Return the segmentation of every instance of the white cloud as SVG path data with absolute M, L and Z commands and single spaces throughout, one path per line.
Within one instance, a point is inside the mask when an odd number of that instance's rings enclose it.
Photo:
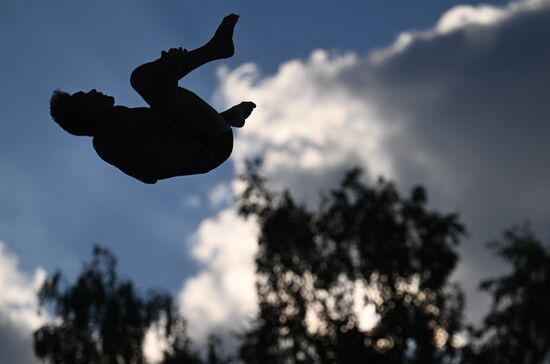
M 38 303 L 36 294 L 39 288 L 46 276 L 46 272 L 42 269 L 37 269 L 32 277 L 20 271 L 18 265 L 18 258 L 13 254 L 8 252 L 3 242 L 0 241 L 0 288 L 0 311 L 11 320 L 20 324 L 22 330 L 29 331 L 35 329 L 43 323 L 43 318 L 37 314 Z
M 333 82 L 339 70 L 350 67 L 358 62 L 357 56 L 350 54 L 331 58 L 324 50 L 313 51 L 309 61 L 292 60 L 282 65 L 276 75 L 260 79 L 260 75 L 255 65 L 245 65 L 230 73 L 226 70 L 220 70 L 221 86 L 218 96 L 228 103 L 236 102 L 243 95 L 254 100 L 260 107 L 255 110 L 253 118 L 240 133 L 233 154 L 238 172 L 242 171 L 244 160 L 252 155 L 271 151 L 266 157 L 265 168 L 270 174 L 282 169 L 296 170 L 298 167 L 310 170 L 320 170 L 341 165 L 342 161 L 353 149 L 358 150 L 356 135 L 364 135 L 361 141 L 363 155 L 379 170 L 387 172 L 390 168 L 383 155 L 379 155 L 379 145 L 391 130 L 381 128 L 376 122 L 376 112 L 361 100 L 350 99 L 347 90 L 340 84 Z M 346 141 L 353 144 L 346 146 Z
M 326 175 L 338 176 L 344 166 L 355 164 L 366 164 L 370 170 L 378 174 L 393 175 L 393 165 L 384 152 L 384 145 L 396 131 L 397 124 L 382 124 L 375 105 L 360 98 L 350 97 L 349 91 L 345 85 L 334 81 L 342 69 L 349 69 L 360 62 L 357 56 L 350 53 L 332 58 L 325 50 L 315 50 L 307 61 L 293 60 L 283 64 L 275 75 L 262 78 L 255 64 L 247 64 L 231 72 L 223 68 L 219 73 L 221 84 L 217 97 L 227 103 L 235 103 L 240 98 L 251 99 L 260 106 L 255 110 L 252 118 L 239 133 L 234 147 L 233 158 L 237 174 L 243 173 L 246 159 L 261 154 L 264 158 L 264 170 L 273 186 L 280 187 L 289 186 L 301 196 L 314 200 L 320 187 L 329 187 L 335 180 L 325 179 Z
M 242 221 L 231 208 L 219 213 L 216 218 L 207 220 L 202 223 L 192 239 L 195 243 L 191 254 L 204 266 L 200 274 L 186 281 L 179 296 L 179 300 L 182 313 L 189 323 L 189 332 L 193 333 L 193 339 L 200 343 L 204 343 L 207 335 L 214 332 L 227 336 L 229 333 L 245 327 L 247 317 L 251 317 L 255 313 L 257 302 L 254 286 L 255 269 L 253 263 L 254 256 L 257 248 L 256 240 L 257 234 L 257 226 L 251 221 Z
M 32 331 L 38 328 L 44 321 L 44 317 L 38 315 L 38 305 L 36 293 L 45 278 L 46 274 L 43 269 L 37 269 L 32 277 L 19 270 L 18 258 L 7 250 L 4 243 L 0 241 L 0 339 L 0 351 L 4 360 L 21 363 L 32 363 L 36 362 L 32 352 Z
M 415 184 L 427 185 L 433 206 L 444 211 L 458 211 L 469 228 L 470 236 L 462 251 L 463 259 L 457 276 L 467 289 L 471 318 L 479 319 L 485 298 L 476 294 L 478 280 L 502 268 L 499 263 L 480 247 L 489 239 L 497 238 L 502 230 L 529 217 L 544 233 L 550 211 L 550 149 L 548 145 L 550 104 L 546 101 L 550 84 L 550 42 L 550 6 L 548 1 L 525 0 L 503 7 L 481 6 L 459 6 L 446 12 L 432 30 L 403 33 L 391 46 L 363 58 L 351 53 L 334 55 L 322 50 L 314 51 L 309 59 L 285 62 L 274 75 L 262 75 L 255 64 L 247 64 L 233 70 L 221 69 L 217 99 L 230 106 L 243 99 L 256 101 L 258 107 L 246 125 L 237 135 L 233 156 L 236 174 L 243 173 L 246 159 L 260 155 L 264 158 L 263 172 L 273 188 L 287 187 L 304 201 L 314 201 L 318 192 L 334 185 L 344 170 L 356 165 L 364 166 L 369 176 L 383 175 L 397 180 L 403 190 Z M 202 224 L 195 240 L 194 255 L 205 268 L 182 289 L 181 298 L 191 325 L 205 333 L 220 327 L 231 327 L 253 311 L 253 280 L 254 226 L 241 221 L 231 212 L 226 211 Z M 234 290 L 226 280 L 241 271 L 247 283 Z M 234 300 L 244 294 L 247 300 Z
M 164 353 L 169 349 L 169 343 L 166 337 L 165 332 L 166 318 L 161 316 L 161 320 L 147 330 L 144 338 L 143 347 L 143 352 L 148 363 L 154 363 L 152 364 L 160 363 L 164 357 Z
M 371 60 L 376 63 L 381 62 L 403 51 L 411 44 L 415 41 L 424 40 L 428 40 L 448 34 L 457 31 L 467 31 L 475 30 L 471 33 L 478 37 L 480 33 L 476 31 L 478 26 L 490 26 L 522 13 L 532 11 L 536 11 L 548 5 L 548 0 L 524 0 L 520 1 L 512 1 L 505 7 L 500 7 L 482 4 L 476 6 L 468 5 L 458 5 L 450 9 L 443 14 L 433 28 L 426 30 L 403 31 L 391 46 L 375 51 L 370 55 Z M 469 40 L 474 43 L 476 42 L 475 37 Z
M 510 12 L 505 9 L 486 5 L 471 6 L 467 5 L 461 5 L 455 7 L 443 15 L 438 22 L 435 28 L 436 32 L 440 34 L 450 33 L 450 32 L 473 25 L 490 25 L 500 20 Z

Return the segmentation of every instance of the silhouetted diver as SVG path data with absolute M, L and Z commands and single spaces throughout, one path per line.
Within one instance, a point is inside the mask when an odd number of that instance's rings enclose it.
M 103 160 L 117 167 L 125 173 L 145 183 L 155 183 L 159 180 L 177 176 L 206 173 L 219 166 L 230 156 L 233 146 L 233 136 L 231 127 L 242 127 L 256 105 L 251 102 L 243 102 L 220 114 L 194 93 L 178 86 L 178 80 L 193 70 L 213 60 L 229 58 L 234 54 L 233 34 L 239 15 L 231 14 L 224 18 L 210 41 L 200 48 L 190 51 L 180 48 L 174 48 L 162 53 L 159 59 L 136 68 L 131 75 L 131 85 L 151 107 L 130 108 L 120 105 L 114 106 L 114 98 L 93 90 L 87 93 L 77 92 L 71 95 L 59 90 L 54 91 L 50 103 L 51 116 L 65 130 L 73 135 L 93 137 L 93 147 Z

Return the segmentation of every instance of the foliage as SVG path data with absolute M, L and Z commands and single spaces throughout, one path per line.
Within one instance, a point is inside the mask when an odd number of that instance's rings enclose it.
M 175 313 L 171 298 L 168 294 L 151 293 L 144 297 L 139 294 L 130 281 L 120 281 L 115 271 L 116 261 L 113 255 L 105 249 L 95 246 L 92 261 L 86 265 L 72 286 L 62 287 L 63 277 L 59 271 L 47 278 L 39 292 L 40 306 L 52 306 L 56 317 L 54 321 L 43 326 L 34 333 L 35 354 L 46 362 L 56 364 L 102 363 L 109 364 L 113 363 L 136 364 L 146 363 L 142 348 L 146 331 L 154 325 L 162 325 L 171 348 L 165 354 L 165 359 L 186 357 L 189 363 L 198 362 L 195 355 L 190 351 L 183 320 Z
M 401 197 L 392 183 L 381 180 L 372 185 L 365 184 L 358 169 L 349 172 L 339 186 L 327 193 L 315 209 L 299 204 L 289 192 L 276 193 L 268 189 L 264 180 L 252 166 L 245 177 L 246 187 L 239 200 L 239 213 L 246 218 L 255 218 L 260 226 L 259 248 L 256 258 L 259 311 L 249 330 L 241 335 L 242 342 L 237 358 L 220 354 L 220 341 L 214 335 L 209 339 L 205 358 L 201 358 L 191 347 L 184 320 L 175 310 L 170 296 L 160 293 L 139 294 L 130 281 L 122 281 L 116 276 L 116 260 L 108 250 L 96 246 L 92 259 L 71 286 L 59 272 L 48 277 L 39 292 L 40 306 L 52 309 L 55 319 L 34 332 L 35 353 L 48 363 L 145 364 L 143 345 L 145 334 L 152 326 L 162 327 L 168 345 L 160 364 L 227 364 L 235 362 L 271 364 L 318 363 L 387 363 L 392 364 L 435 363 L 465 363 L 537 364 L 550 362 L 550 248 L 539 241 L 527 225 L 508 230 L 502 239 L 491 244 L 491 248 L 511 266 L 510 272 L 500 277 L 483 281 L 480 288 L 492 296 L 493 304 L 481 326 L 467 330 L 463 326 L 464 297 L 459 286 L 449 282 L 458 260 L 457 247 L 466 230 L 457 215 L 441 213 L 427 209 L 427 195 L 423 188 L 415 187 L 407 197 Z
M 533 363 L 550 363 L 550 248 L 536 238 L 527 224 L 505 232 L 502 240 L 491 243 L 490 247 L 512 267 L 511 272 L 501 277 L 483 281 L 479 287 L 490 294 L 493 300 L 492 308 L 485 318 L 481 328 L 473 332 L 471 352 L 466 361 L 474 363 L 490 363 L 512 364 Z
M 244 335 L 241 356 L 246 363 L 437 363 L 454 357 L 456 353 L 452 338 L 461 330 L 463 297 L 459 288 L 448 283 L 458 259 L 456 247 L 465 231 L 456 215 L 427 211 L 427 195 L 421 187 L 414 188 L 408 198 L 401 198 L 393 184 L 381 180 L 371 188 L 361 182 L 359 169 L 350 171 L 339 186 L 324 197 L 316 211 L 311 211 L 296 202 L 288 192 L 277 194 L 268 190 L 263 179 L 253 170 L 244 178 L 247 186 L 239 202 L 240 213 L 246 217 L 255 217 L 260 224 L 259 251 L 256 258 L 259 312 L 252 329 Z M 357 314 L 358 308 L 374 308 L 379 320 L 368 330 L 363 327 Z

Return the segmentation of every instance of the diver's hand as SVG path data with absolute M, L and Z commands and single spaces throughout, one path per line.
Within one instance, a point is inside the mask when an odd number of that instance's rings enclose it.
M 172 48 L 167 51 L 161 51 L 161 59 L 164 63 L 169 71 L 174 73 L 179 74 L 182 68 L 186 61 L 188 51 L 180 47 L 178 48 Z

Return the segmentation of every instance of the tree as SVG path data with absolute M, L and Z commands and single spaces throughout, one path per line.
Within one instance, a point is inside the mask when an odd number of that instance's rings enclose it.
M 550 248 L 535 237 L 528 224 L 507 230 L 501 240 L 491 243 L 490 247 L 511 266 L 511 272 L 499 278 L 484 280 L 479 287 L 491 295 L 493 303 L 490 311 L 485 318 L 481 329 L 473 330 L 471 351 L 465 361 L 469 363 L 532 364 L 550 363 Z
M 239 201 L 239 211 L 244 217 L 257 219 L 260 227 L 259 248 L 256 259 L 259 312 L 248 331 L 243 333 L 238 358 L 220 354 L 220 340 L 211 335 L 204 360 L 192 348 L 184 320 L 177 312 L 169 295 L 157 292 L 141 295 L 130 281 L 121 281 L 116 274 L 116 259 L 107 249 L 95 247 L 91 262 L 87 263 L 73 284 L 68 284 L 59 271 L 48 277 L 39 291 L 40 307 L 51 309 L 55 318 L 34 333 L 35 354 L 48 363 L 144 364 L 143 343 L 147 331 L 155 325 L 163 330 L 167 345 L 161 364 L 229 364 L 238 359 L 245 363 L 285 364 L 302 363 L 382 363 L 397 364 L 430 363 L 466 363 L 538 364 L 550 362 L 550 247 L 541 243 L 527 225 L 511 229 L 499 240 L 489 246 L 512 267 L 508 274 L 481 282 L 481 288 L 493 297 L 493 306 L 479 329 L 470 328 L 467 342 L 462 346 L 456 338 L 465 332 L 462 316 L 464 301 L 461 289 L 449 279 L 458 261 L 456 249 L 466 230 L 456 215 L 428 210 L 426 192 L 420 187 L 413 188 L 408 197 L 401 197 L 392 183 L 381 180 L 370 186 L 362 182 L 360 169 L 349 171 L 338 187 L 323 196 L 316 209 L 309 208 L 297 202 L 289 192 L 276 193 L 267 188 L 264 180 L 253 167 L 245 177 L 246 187 Z M 372 314 L 362 317 L 370 308 Z
M 247 363 L 436 363 L 455 358 L 457 353 L 453 338 L 462 328 L 463 295 L 458 286 L 448 283 L 458 259 L 456 248 L 465 230 L 455 214 L 444 214 L 426 210 L 427 196 L 421 187 L 414 188 L 408 198 L 402 198 L 392 183 L 380 180 L 372 187 L 361 182 L 361 172 L 357 169 L 350 171 L 339 186 L 324 197 L 317 210 L 313 211 L 298 203 L 288 192 L 276 193 L 269 190 L 253 165 L 244 179 L 247 186 L 239 201 L 239 210 L 242 216 L 256 218 L 260 226 L 259 249 L 256 257 L 259 312 L 249 331 L 244 334 L 239 356 Z M 362 327 L 357 308 L 372 307 L 378 318 L 371 318 L 371 328 Z
M 165 352 L 165 362 L 177 362 L 174 360 L 185 358 L 185 363 L 200 363 L 199 359 L 190 349 L 190 343 L 186 335 L 184 321 L 175 311 L 170 295 L 151 292 L 145 297 L 139 294 L 130 281 L 120 281 L 116 273 L 116 260 L 108 250 L 95 246 L 92 261 L 85 266 L 73 285 L 64 285 L 65 280 L 59 271 L 46 279 L 39 292 L 39 299 L 41 306 L 52 307 L 56 319 L 38 329 L 34 334 L 34 346 L 36 355 L 47 362 L 54 364 L 78 364 L 82 363 L 117 364 L 144 364 L 143 343 L 147 330 L 156 324 L 163 326 L 170 348 Z

